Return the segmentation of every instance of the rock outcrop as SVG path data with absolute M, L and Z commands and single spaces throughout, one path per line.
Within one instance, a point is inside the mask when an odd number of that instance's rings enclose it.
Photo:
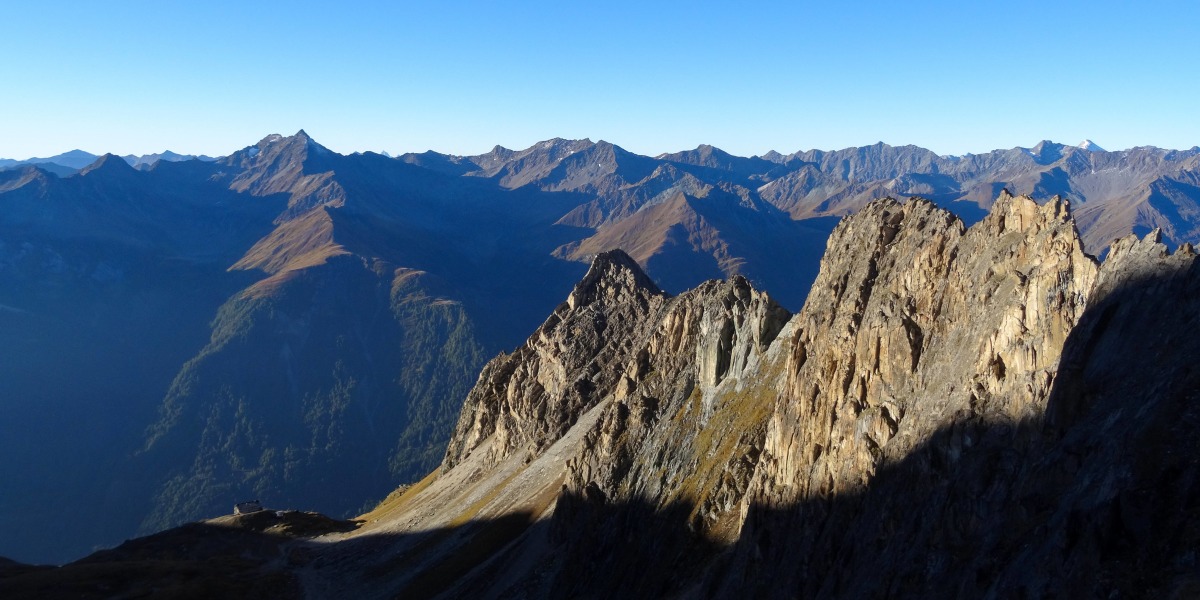
M 617 250 L 599 254 L 586 275 L 528 341 L 511 355 L 501 355 L 484 366 L 478 383 L 468 396 L 441 470 L 451 469 L 473 452 L 486 452 L 488 460 L 498 461 L 521 449 L 534 455 L 555 441 L 624 378 L 622 360 L 653 314 L 665 303 L 666 297 L 627 254 Z
M 924 201 L 876 203 L 841 225 L 831 238 L 821 274 L 797 322 L 789 353 L 787 393 L 775 407 L 762 458 L 742 507 L 750 522 L 744 538 L 759 546 L 787 531 L 837 531 L 824 536 L 806 535 L 766 551 L 768 565 L 795 559 L 798 568 L 775 576 L 770 591 L 813 596 L 829 593 L 887 594 L 932 577 L 941 577 L 960 554 L 947 549 L 970 542 L 977 532 L 968 527 L 928 534 L 948 510 L 966 524 L 1003 501 L 1004 462 L 989 467 L 973 466 L 971 489 L 945 489 L 979 453 L 1002 447 L 1020 454 L 1028 430 L 1041 421 L 1066 338 L 1083 313 L 1099 267 L 1083 250 L 1065 204 L 1057 198 L 1039 207 L 1031 199 L 1003 194 L 987 217 L 967 231 L 956 218 Z M 898 560 L 868 579 L 839 564 L 844 559 L 834 548 L 874 560 L 887 559 L 895 541 L 890 537 L 859 540 L 845 532 L 856 527 L 878 529 L 883 514 L 898 520 L 887 523 L 907 535 L 908 555 L 943 560 L 933 571 Z M 875 500 L 880 474 L 906 461 L 918 463 L 907 470 L 909 492 Z M 960 505 L 947 507 L 945 498 L 962 496 Z

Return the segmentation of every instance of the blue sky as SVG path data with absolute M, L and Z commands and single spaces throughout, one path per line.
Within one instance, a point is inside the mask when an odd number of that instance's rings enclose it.
M 496 144 L 518 149 L 551 137 L 605 139 L 636 152 L 653 155 L 709 143 L 741 155 L 846 147 L 874 143 L 917 144 L 947 155 L 1033 145 L 1043 138 L 1071 144 L 1089 137 L 1110 150 L 1145 144 L 1184 149 L 1200 143 L 1196 30 L 1200 17 L 1198 2 L 756 2 L 467 2 L 134 2 L 7 3 L 0 40 L 0 157 L 46 156 L 78 147 L 92 152 L 147 153 L 165 150 L 222 155 L 255 142 L 266 134 L 305 131 L 333 150 L 437 151 L 459 154 L 483 153 Z

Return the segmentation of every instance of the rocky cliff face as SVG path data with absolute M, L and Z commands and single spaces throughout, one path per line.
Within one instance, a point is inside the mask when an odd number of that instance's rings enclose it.
M 1187 245 L 1171 256 L 1153 235 L 1120 240 L 1102 268 L 1083 253 L 1065 206 L 1054 200 L 1039 208 L 1027 199 L 1001 196 L 989 216 L 966 232 L 929 205 L 876 203 L 837 229 L 820 278 L 797 321 L 788 363 L 789 389 L 774 407 L 763 453 L 742 505 L 745 520 L 738 541 L 716 562 L 724 568 L 707 580 L 704 594 L 729 595 L 751 590 L 766 597 L 1047 597 L 1144 596 L 1194 593 L 1196 535 L 1186 523 L 1195 509 L 1195 453 L 1197 378 L 1185 356 L 1196 347 L 1194 252 Z M 869 245 L 879 240 L 857 259 L 840 259 L 835 249 Z
M 622 360 L 647 323 L 650 316 L 661 308 L 667 298 L 623 251 L 601 253 L 568 298 L 521 348 L 510 355 L 501 355 L 486 365 L 477 384 L 468 396 L 441 470 L 450 470 L 473 452 L 484 452 L 489 460 L 496 461 L 523 449 L 533 456 L 557 439 L 623 379 Z
M 1039 207 L 1029 199 L 1004 195 L 989 216 L 968 231 L 951 215 L 924 201 L 877 203 L 841 226 L 831 238 L 822 274 L 797 322 L 789 353 L 787 395 L 776 407 L 752 494 L 754 502 L 767 506 L 784 505 L 814 497 L 853 492 L 869 484 L 879 466 L 905 457 L 943 426 L 975 420 L 1012 423 L 1038 418 L 1047 398 L 1064 341 L 1082 313 L 1098 267 L 1084 252 L 1063 204 L 1058 199 Z M 965 452 L 973 442 L 968 434 L 947 458 Z
M 921 546 L 923 533 L 949 510 L 966 524 L 1001 501 L 1005 465 L 974 466 L 972 487 L 958 506 L 944 506 L 947 482 L 960 475 L 964 458 L 1001 446 L 1021 447 L 1023 432 L 1041 421 L 1066 338 L 1081 317 L 1097 275 L 1097 263 L 1085 255 L 1065 204 L 1057 198 L 1039 207 L 1031 199 L 1002 195 L 988 216 L 967 231 L 957 219 L 926 202 L 879 202 L 843 224 L 832 235 L 821 275 L 797 321 L 787 364 L 788 390 L 774 408 L 762 457 L 742 506 L 750 522 L 745 538 L 762 546 L 785 531 L 838 529 L 827 536 L 800 536 L 793 542 L 767 550 L 769 561 L 796 560 L 801 568 L 780 575 L 773 590 L 804 590 L 805 595 L 818 595 L 844 576 L 856 593 L 883 594 L 893 582 L 916 582 L 950 567 L 957 553 Z M 900 522 L 889 522 L 887 527 L 909 527 L 907 543 L 924 558 L 944 560 L 935 570 L 907 573 L 900 561 L 873 578 L 852 577 L 853 570 L 840 568 L 831 547 L 879 560 L 890 549 L 890 541 L 872 549 L 873 539 L 855 543 L 843 532 L 900 509 L 897 503 L 908 504 Z M 915 456 L 922 462 L 904 485 L 936 491 L 913 501 L 914 492 L 880 500 L 887 508 L 863 509 L 882 473 Z M 968 544 L 975 533 L 969 527 L 946 532 L 954 543 Z M 792 507 L 812 505 L 822 509 L 796 511 Z
M 596 410 L 561 474 L 565 492 L 612 498 L 654 498 L 660 506 L 686 501 L 697 505 L 691 516 L 701 528 L 734 508 L 732 500 L 743 493 L 745 481 L 719 477 L 728 468 L 736 469 L 745 454 L 755 455 L 764 433 L 763 420 L 770 398 L 757 393 L 749 402 L 737 393 L 756 381 L 744 379 L 754 373 L 791 314 L 741 278 L 709 283 L 673 299 L 658 291 L 627 254 L 615 251 L 599 255 L 586 277 L 524 347 L 490 362 L 468 400 L 441 471 L 450 472 L 472 453 L 483 453 L 486 461 L 498 461 L 518 451 L 529 461 L 560 440 L 584 413 Z

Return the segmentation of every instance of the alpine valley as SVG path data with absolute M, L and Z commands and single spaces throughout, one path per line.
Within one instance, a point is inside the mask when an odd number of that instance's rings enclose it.
M 1180 151 L 1144 147 L 1116 152 L 1050 143 L 959 157 L 888 145 L 741 158 L 710 147 L 646 158 L 606 142 L 556 140 L 472 156 L 336 154 L 301 133 L 273 136 L 224 158 L 103 155 L 85 166 L 44 161 L 0 164 L 0 554 L 27 563 L 63 563 L 138 534 L 145 536 L 54 569 L 0 561 L 0 593 L 37 595 L 53 588 L 65 597 L 158 594 L 385 597 L 718 597 L 1189 596 L 1199 593 L 1200 439 L 1200 272 L 1191 243 L 1200 242 L 1200 148 Z M 270 507 L 284 509 L 222 517 L 233 503 L 256 497 Z

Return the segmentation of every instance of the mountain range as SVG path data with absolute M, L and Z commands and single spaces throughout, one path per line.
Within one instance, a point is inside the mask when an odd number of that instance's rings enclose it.
M 1194 597 L 1199 588 L 1200 376 L 1192 359 L 1200 348 L 1200 262 L 1190 242 L 1168 250 L 1158 230 L 1115 240 L 1103 263 L 1086 253 L 1068 202 L 1000 194 L 985 217 L 971 226 L 925 199 L 873 201 L 834 228 L 804 307 L 794 314 L 742 276 L 707 282 L 677 295 L 667 293 L 623 250 L 605 251 L 522 345 L 487 362 L 467 396 L 439 466 L 351 521 L 291 510 L 267 510 L 216 517 L 127 542 L 57 569 L 0 561 L 0 592 L 11 597 L 209 596 L 393 598 L 700 597 L 708 598 L 977 597 Z
M 742 158 L 709 146 L 655 157 L 636 155 L 607 142 L 553 139 L 519 151 L 500 148 L 467 158 L 431 152 L 398 156 L 332 153 L 302 131 L 292 136 L 273 135 L 224 158 L 205 160 L 163 155 L 156 161 L 104 155 L 82 165 L 12 164 L 0 171 L 0 404 L 8 416 L 0 424 L 0 554 L 29 562 L 62 562 L 122 539 L 225 512 L 236 501 L 257 497 L 275 506 L 311 508 L 342 518 L 373 506 L 398 485 L 418 480 L 442 462 L 465 399 L 488 359 L 517 346 L 560 302 L 597 256 L 619 247 L 666 293 L 679 294 L 708 280 L 736 277 L 771 294 L 780 311 L 799 310 L 810 294 L 830 234 L 841 220 L 884 196 L 921 196 L 961 214 L 966 225 L 982 219 L 1006 190 L 1071 204 L 1086 252 L 1101 252 L 1114 237 L 1157 229 L 1168 247 L 1200 240 L 1200 150 L 1135 149 L 1113 152 L 1050 143 L 963 157 L 944 157 L 916 147 L 869 147 Z M 561 375 L 543 374 L 540 386 L 564 385 Z
M 70 175 L 94 163 L 100 156 L 76 149 L 71 151 L 50 157 L 42 158 L 35 157 L 22 160 L 8 159 L 0 159 L 0 170 L 9 169 L 26 165 L 36 165 L 43 169 L 59 175 Z M 143 169 L 148 168 L 160 160 L 171 162 L 190 160 L 214 161 L 214 158 L 203 155 L 182 155 L 168 150 L 161 153 L 157 153 L 137 156 L 133 155 L 126 155 L 121 157 L 133 167 Z

